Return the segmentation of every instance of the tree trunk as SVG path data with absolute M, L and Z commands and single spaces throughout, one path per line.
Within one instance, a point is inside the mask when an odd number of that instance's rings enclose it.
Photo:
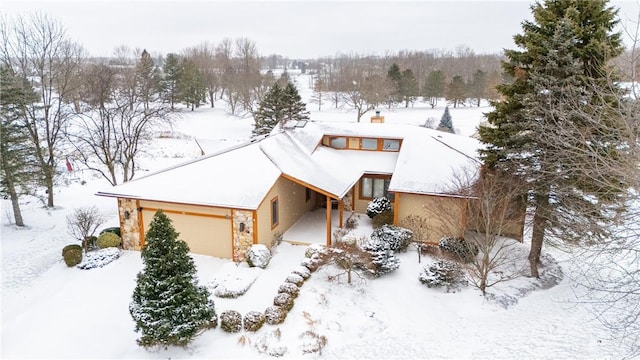
M 45 181 L 48 198 L 47 203 L 47 207 L 51 207 L 50 208 L 54 207 L 54 198 L 53 194 L 54 192 L 53 175 L 50 171 L 46 171 L 45 177 Z
M 532 277 L 539 278 L 538 266 L 540 259 L 541 251 L 544 239 L 544 235 L 546 227 L 546 218 L 545 214 L 549 204 L 549 195 L 538 196 L 533 222 L 532 237 L 530 251 L 528 258 L 530 263 L 531 275 Z
M 6 180 L 7 190 L 9 193 L 11 199 L 14 216 L 16 226 L 24 227 L 23 219 L 19 205 L 19 200 L 14 184 L 12 180 L 7 178 Z

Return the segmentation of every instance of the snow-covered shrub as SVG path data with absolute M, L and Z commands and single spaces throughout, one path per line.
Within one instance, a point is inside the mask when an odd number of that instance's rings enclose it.
M 269 306 L 265 311 L 265 320 L 267 324 L 273 325 L 277 325 L 283 323 L 286 318 L 287 310 L 279 306 Z
M 423 284 L 430 288 L 435 287 L 445 287 L 448 292 L 455 291 L 462 285 L 466 284 L 464 273 L 459 264 L 453 261 L 445 260 L 437 260 L 437 261 L 425 267 L 419 275 L 419 281 Z
M 373 263 L 375 271 L 373 275 L 377 277 L 393 271 L 399 268 L 400 264 L 399 260 L 395 255 L 393 251 L 389 248 L 389 244 L 378 239 L 372 238 L 362 244 L 362 249 L 371 254 L 371 262 Z
M 290 295 L 294 298 L 298 296 L 300 288 L 294 284 L 292 283 L 283 283 L 278 289 L 278 293 L 285 293 Z
M 357 228 L 358 224 L 357 218 L 353 215 L 348 218 L 347 219 L 344 226 L 346 228 L 344 229 L 352 230 L 356 228 Z
M 384 198 L 375 198 L 368 203 L 367 207 L 366 212 L 369 217 L 373 219 L 374 216 L 382 213 L 387 211 L 391 211 L 391 203 L 388 199 L 383 197 Z
M 290 283 L 294 284 L 299 287 L 304 283 L 304 278 L 301 276 L 297 274 L 293 273 L 290 273 L 285 280 L 286 283 Z
M 263 269 L 266 268 L 271 258 L 271 253 L 269 249 L 265 245 L 261 244 L 256 244 L 251 246 L 247 253 L 247 262 L 250 267 L 258 267 Z
M 286 346 L 282 346 L 281 337 L 281 332 L 279 328 L 262 334 L 255 343 L 255 347 L 259 353 L 268 355 L 272 357 L 282 357 L 288 350 Z
M 310 272 L 314 272 L 315 271 L 319 268 L 318 259 L 304 258 L 301 262 L 301 266 L 306 267 Z
M 422 254 L 430 255 L 435 256 L 439 256 L 440 254 L 440 249 L 438 245 L 431 243 L 422 243 L 420 249 Z
M 300 335 L 300 339 L 302 339 L 302 349 L 303 353 L 317 353 L 321 354 L 322 349 L 326 346 L 327 342 L 326 336 L 320 335 L 316 332 L 312 330 L 308 330 Z
M 256 267 L 252 268 L 245 266 L 238 266 L 234 263 L 229 262 L 222 267 L 208 286 L 212 291 L 215 296 L 225 298 L 236 298 L 245 294 L 255 281 L 257 278 L 264 270 Z
M 393 224 L 394 218 L 394 214 L 392 210 L 391 210 L 378 214 L 376 214 L 372 219 L 372 227 L 377 228 L 387 224 Z
M 68 267 L 72 267 L 77 265 L 81 263 L 83 256 L 83 251 L 81 246 L 76 244 L 72 244 L 64 247 L 62 251 L 62 255 L 65 263 Z
M 309 278 L 311 274 L 310 270 L 307 267 L 303 266 L 297 266 L 292 272 L 292 274 L 296 274 L 300 276 L 305 280 Z
M 245 331 L 250 331 L 254 332 L 260 329 L 264 325 L 265 321 L 265 316 L 263 313 L 256 311 L 251 311 L 244 315 L 243 323 Z
M 389 249 L 399 252 L 405 252 L 412 240 L 412 232 L 408 229 L 391 225 L 384 225 L 372 231 L 371 238 L 376 239 L 386 243 L 389 245 Z
M 478 255 L 479 251 L 478 247 L 474 244 L 465 240 L 464 238 L 458 237 L 443 237 L 439 242 L 439 248 L 444 252 L 452 256 L 456 260 L 466 263 L 471 262 Z
M 119 258 L 120 254 L 120 250 L 114 247 L 110 247 L 91 252 L 88 252 L 83 260 L 77 267 L 81 269 L 85 270 L 102 267 L 110 263 Z
M 232 310 L 226 310 L 221 313 L 220 318 L 220 323 L 221 329 L 227 332 L 233 333 L 238 332 L 242 329 L 242 315 L 238 311 Z
M 98 236 L 97 243 L 97 244 L 100 249 L 102 249 L 110 247 L 119 247 L 121 243 L 121 238 L 117 235 L 113 233 L 109 232 L 106 232 Z
M 310 244 L 305 251 L 305 257 L 308 258 L 312 258 L 314 254 L 316 254 L 325 251 L 326 247 L 324 245 L 316 244 Z
M 294 304 L 293 296 L 287 293 L 278 293 L 274 298 L 273 304 L 282 308 L 287 311 L 289 311 L 293 308 Z

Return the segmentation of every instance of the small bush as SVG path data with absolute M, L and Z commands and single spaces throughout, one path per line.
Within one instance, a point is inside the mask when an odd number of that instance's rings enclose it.
M 99 235 L 102 235 L 103 233 L 107 233 L 107 232 L 116 234 L 117 235 L 120 237 L 121 237 L 121 231 L 120 227 L 108 227 L 110 228 L 106 228 L 100 231 Z
M 304 283 L 304 278 L 301 276 L 294 273 L 291 273 L 285 280 L 285 282 L 294 284 L 299 287 Z
M 461 285 L 465 285 L 466 281 L 464 278 L 464 273 L 457 262 L 445 260 L 439 260 L 423 268 L 423 272 L 420 273 L 419 278 L 420 282 L 430 288 L 435 287 L 446 287 L 447 292 L 456 291 Z
M 346 228 L 344 229 L 352 230 L 356 228 L 357 228 L 358 224 L 357 218 L 353 215 L 348 218 L 347 219 L 344 226 Z
M 272 325 L 277 325 L 283 323 L 286 318 L 287 312 L 285 309 L 279 306 L 269 306 L 265 311 L 265 323 Z
M 438 245 L 431 243 L 423 243 L 421 247 L 421 251 L 423 255 L 424 254 L 434 256 L 439 256 L 440 254 L 440 249 Z
M 388 244 L 390 249 L 394 251 L 401 252 L 406 252 L 408 247 L 412 240 L 412 232 L 405 228 L 399 227 L 392 225 L 384 225 L 372 231 L 371 238 L 373 239 L 377 239 Z
M 378 228 L 384 225 L 389 225 L 393 224 L 394 216 L 394 212 L 390 210 L 376 215 L 372 218 L 372 225 L 374 228 Z
M 322 252 L 326 250 L 326 246 L 317 244 L 311 244 L 313 245 L 309 245 L 305 251 L 305 257 L 308 258 L 312 258 L 314 254 L 316 254 Z
M 307 267 L 303 266 L 297 266 L 292 272 L 292 274 L 296 274 L 300 276 L 305 280 L 309 278 L 311 274 L 310 270 Z
M 293 308 L 294 304 L 294 297 L 287 293 L 278 293 L 274 298 L 273 305 L 278 306 L 282 308 L 287 311 L 289 311 Z
M 86 253 L 86 255 L 81 263 L 76 266 L 80 269 L 87 270 L 95 268 L 99 268 L 104 266 L 114 261 L 119 258 L 120 254 L 120 249 L 112 247 Z
M 242 315 L 238 312 L 234 310 L 228 310 L 221 313 L 220 318 L 220 323 L 221 329 L 227 332 L 234 333 L 239 332 L 242 328 Z
M 366 211 L 367 215 L 373 220 L 374 216 L 392 210 L 391 203 L 388 199 L 383 197 L 384 198 L 375 198 L 368 203 Z
M 97 243 L 97 239 L 99 239 L 95 236 L 88 236 L 90 237 L 86 238 L 83 244 L 88 250 L 94 250 L 98 249 Z
M 264 325 L 265 321 L 265 316 L 263 313 L 256 311 L 249 311 L 244 317 L 243 323 L 245 331 L 250 331 L 254 332 L 260 329 Z
M 298 296 L 300 288 L 294 284 L 290 283 L 286 283 L 282 285 L 278 288 L 278 293 L 284 293 L 289 294 L 292 298 L 296 298 Z
M 83 256 L 83 251 L 81 246 L 76 244 L 71 244 L 73 245 L 68 245 L 64 247 L 62 251 L 62 255 L 66 265 L 69 267 L 75 266 L 81 263 Z
M 389 244 L 380 240 L 375 238 L 372 238 L 362 244 L 362 249 L 371 255 L 371 262 L 374 266 L 374 270 L 373 275 L 377 277 L 391 272 L 399 268 L 400 264 L 399 259 L 395 256 L 394 251 L 389 248 Z
M 307 258 L 306 258 L 301 261 L 301 266 L 305 267 L 306 268 L 311 272 L 312 272 L 316 271 L 319 267 L 318 261 L 313 259 Z
M 247 253 L 247 262 L 250 267 L 258 267 L 264 269 L 267 267 L 271 258 L 271 253 L 269 249 L 265 245 L 261 244 L 256 244 L 251 246 Z
M 99 236 L 97 240 L 97 244 L 100 249 L 103 249 L 109 247 L 119 247 L 121 243 L 121 238 L 117 235 L 113 233 L 109 232 L 105 232 Z
M 460 261 L 465 263 L 469 263 L 478 255 L 479 251 L 478 247 L 474 244 L 460 237 L 443 237 L 439 242 L 439 248 L 444 252 L 452 256 L 454 260 Z

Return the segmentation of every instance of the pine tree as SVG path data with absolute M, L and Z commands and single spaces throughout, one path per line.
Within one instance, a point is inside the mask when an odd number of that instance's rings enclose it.
M 445 107 L 445 109 L 440 122 L 437 128 L 437 130 L 443 131 L 446 132 L 455 133 L 453 126 L 452 119 L 448 107 Z
M 544 238 L 550 235 L 563 241 L 604 238 L 610 223 L 602 213 L 616 211 L 616 195 L 625 185 L 611 181 L 610 165 L 624 157 L 616 138 L 615 115 L 606 113 L 606 108 L 615 108 L 621 96 L 610 85 L 608 62 L 623 51 L 619 33 L 610 34 L 616 23 L 616 11 L 608 7 L 606 0 L 549 0 L 532 6 L 535 22 L 523 21 L 523 33 L 514 37 L 515 42 L 522 50 L 507 50 L 505 54 L 508 60 L 502 63 L 504 72 L 515 80 L 511 83 L 498 85 L 498 91 L 506 100 L 492 103 L 495 109 L 486 115 L 491 127 L 480 127 L 481 140 L 489 146 L 481 152 L 486 167 L 523 175 L 530 187 L 527 197 L 534 212 L 531 247 L 529 258 L 532 277 L 538 277 L 538 265 Z M 599 124 L 587 123 L 585 115 L 601 120 Z M 562 138 L 550 140 L 550 134 L 563 134 Z
M 265 95 L 260 103 L 258 108 L 254 113 L 254 122 L 255 120 L 253 135 L 261 135 L 270 133 L 274 127 L 278 124 L 282 127 L 287 121 L 304 120 L 309 120 L 309 113 L 306 109 L 306 105 L 302 100 L 295 86 L 289 82 L 284 89 L 277 81 Z
M 158 81 L 159 75 L 155 67 L 153 60 L 150 55 L 146 50 L 143 50 L 140 60 L 136 65 L 135 84 L 135 91 L 137 96 L 142 99 L 145 109 L 149 109 L 149 103 L 154 100 L 154 96 L 157 92 L 159 87 Z
M 387 79 L 392 87 L 391 93 L 389 99 L 389 107 L 398 103 L 402 101 L 403 97 L 401 91 L 402 74 L 399 67 L 395 62 L 390 67 L 387 73 Z
M 163 67 L 163 73 L 162 88 L 165 95 L 165 101 L 168 101 L 172 110 L 179 97 L 179 83 L 181 75 L 181 68 L 177 54 L 169 53 L 166 57 Z
M 427 76 L 425 80 L 425 84 L 423 90 L 423 95 L 433 109 L 438 103 L 438 99 L 444 97 L 445 85 L 445 81 L 444 74 L 439 70 L 432 70 Z
M 29 134 L 21 120 L 21 114 L 26 111 L 27 104 L 36 101 L 37 97 L 27 82 L 21 79 L 4 67 L 0 67 L 0 172 L 1 176 L 0 191 L 10 196 L 16 226 L 25 226 L 19 204 L 19 196 L 28 190 L 28 186 L 38 175 L 38 170 L 34 160 L 34 154 L 35 150 L 31 144 Z
M 137 340 L 138 344 L 145 347 L 160 346 L 186 346 L 193 338 L 206 329 L 217 326 L 217 316 L 208 289 L 197 284 L 196 268 L 192 258 L 188 255 L 189 249 L 187 244 L 178 238 L 179 234 L 175 231 L 170 219 L 159 209 L 153 219 L 145 238 L 146 243 L 141 252 L 144 268 L 137 276 L 137 282 L 129 308 L 130 313 L 136 324 L 136 332 L 141 332 L 141 337 Z
M 181 70 L 179 85 L 179 92 L 181 101 L 185 103 L 192 111 L 196 108 L 203 104 L 206 97 L 206 85 L 203 77 L 201 73 L 194 62 L 190 60 L 183 60 Z
M 473 74 L 472 81 L 468 83 L 468 93 L 469 97 L 475 100 L 478 107 L 480 107 L 482 98 L 485 98 L 487 83 L 488 79 L 487 78 L 487 73 L 479 69 Z
M 418 94 L 419 93 L 418 84 L 413 73 L 411 69 L 405 69 L 402 73 L 402 77 L 400 83 L 400 93 L 405 103 L 405 108 L 408 108 L 409 104 L 413 102 Z
M 466 97 L 466 85 L 464 80 L 460 75 L 455 75 L 447 86 L 445 96 L 448 101 L 453 103 L 454 108 L 456 108 L 458 104 L 464 104 Z

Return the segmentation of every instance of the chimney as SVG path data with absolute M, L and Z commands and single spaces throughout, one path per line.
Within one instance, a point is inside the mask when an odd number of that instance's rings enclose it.
M 376 110 L 375 114 L 376 115 L 371 117 L 371 123 L 384 123 L 384 116 L 381 116 L 380 114 L 380 110 Z

